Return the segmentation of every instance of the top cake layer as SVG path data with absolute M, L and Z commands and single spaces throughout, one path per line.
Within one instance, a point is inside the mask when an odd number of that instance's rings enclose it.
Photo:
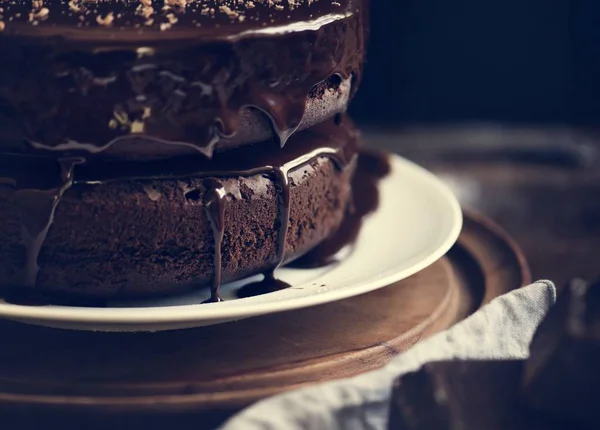
M 294 32 L 319 29 L 329 23 L 351 16 L 360 10 L 360 1 L 352 0 L 156 0 L 2 0 L 1 4 L 4 35 L 39 36 L 57 36 L 74 41 L 100 41 L 105 43 L 111 40 L 117 44 L 132 42 L 165 42 L 176 39 L 201 41 L 207 43 L 222 40 L 232 41 L 250 37 L 279 35 Z
M 278 136 L 283 145 L 291 133 L 344 110 L 348 99 L 356 89 L 364 56 L 365 14 L 361 0 L 170 0 L 158 1 L 6 0 L 1 3 L 0 62 L 0 151 L 19 152 L 53 151 L 61 154 L 88 153 L 130 158 L 157 158 L 199 151 L 211 157 L 212 151 L 264 140 L 271 134 Z

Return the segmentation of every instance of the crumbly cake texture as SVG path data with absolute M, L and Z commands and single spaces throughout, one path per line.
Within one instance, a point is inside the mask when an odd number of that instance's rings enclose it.
M 126 181 L 97 186 L 76 186 L 67 192 L 58 208 L 39 260 L 40 269 L 36 289 L 43 292 L 92 297 L 132 297 L 166 295 L 210 285 L 215 269 L 213 262 L 214 243 L 210 225 L 204 210 L 201 197 L 206 191 L 203 179 L 191 178 L 183 180 Z M 260 174 L 246 178 L 221 179 L 227 192 L 227 207 L 222 255 L 223 259 L 222 275 L 225 282 L 275 268 L 278 236 L 278 193 L 272 180 Z M 353 168 L 340 172 L 331 161 L 321 158 L 290 175 L 291 187 L 290 221 L 286 243 L 285 260 L 304 254 L 336 230 L 343 220 L 350 197 L 350 180 Z M 12 279 L 25 264 L 26 252 L 21 243 L 21 232 L 17 224 L 11 223 L 14 194 L 5 189 L 0 189 L 0 220 L 4 226 L 0 231 L 0 274 L 3 279 Z

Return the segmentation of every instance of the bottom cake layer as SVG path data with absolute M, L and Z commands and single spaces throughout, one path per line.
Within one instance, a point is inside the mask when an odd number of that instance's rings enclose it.
M 211 160 L 189 157 L 158 162 L 99 162 L 76 159 L 61 160 L 60 169 L 56 160 L 4 155 L 0 164 L 0 279 L 13 289 L 33 289 L 40 292 L 100 298 L 121 298 L 172 294 L 195 288 L 212 287 L 214 300 L 220 283 L 259 273 L 264 273 L 309 251 L 338 229 L 351 201 L 351 181 L 357 154 L 357 134 L 347 117 L 320 124 L 291 138 L 284 150 L 266 145 L 243 148 L 216 156 Z

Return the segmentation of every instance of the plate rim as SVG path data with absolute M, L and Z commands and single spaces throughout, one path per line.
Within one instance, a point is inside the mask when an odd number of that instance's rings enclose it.
M 388 154 L 393 173 L 397 168 L 403 172 L 410 171 L 413 177 L 418 176 L 421 183 L 425 183 L 445 200 L 445 204 L 449 206 L 450 211 L 445 215 L 452 223 L 446 237 L 436 249 L 405 269 L 392 272 L 376 279 L 316 294 L 284 300 L 230 307 L 218 309 L 219 304 L 200 304 L 139 308 L 98 308 L 62 306 L 45 306 L 35 307 L 23 305 L 17 305 L 0 302 L 0 318 L 39 323 L 49 322 L 69 323 L 82 329 L 90 330 L 83 325 L 94 324 L 98 326 L 127 325 L 147 325 L 151 327 L 163 324 L 182 324 L 198 322 L 226 322 L 237 319 L 243 319 L 255 316 L 282 312 L 314 306 L 344 299 L 373 291 L 404 279 L 428 267 L 444 255 L 456 242 L 462 229 L 463 221 L 462 210 L 457 198 L 450 188 L 436 175 L 415 163 L 395 154 Z

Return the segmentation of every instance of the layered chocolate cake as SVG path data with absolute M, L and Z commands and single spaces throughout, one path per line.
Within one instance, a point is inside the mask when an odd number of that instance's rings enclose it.
M 344 112 L 360 81 L 366 34 L 366 8 L 362 0 L 28 0 L 3 0 L 0 4 L 0 280 L 5 288 L 23 291 L 32 290 L 59 295 L 110 298 L 172 294 L 192 288 L 211 287 L 211 301 L 217 301 L 219 284 L 261 272 L 271 278 L 274 269 L 308 253 L 338 230 L 352 204 L 351 182 L 358 154 L 358 133 Z

